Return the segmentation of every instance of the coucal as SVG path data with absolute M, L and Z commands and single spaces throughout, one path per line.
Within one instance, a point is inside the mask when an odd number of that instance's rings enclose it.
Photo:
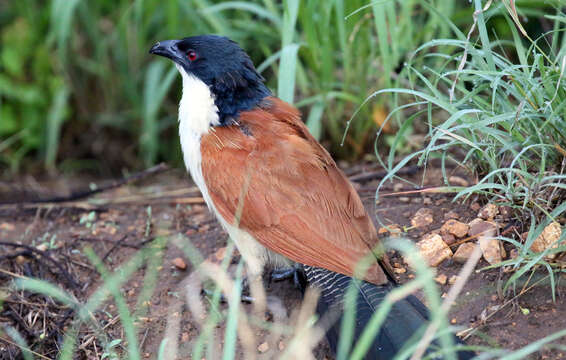
M 261 275 L 265 265 L 287 266 L 293 262 L 302 265 L 308 284 L 321 289 L 318 312 L 340 309 L 358 263 L 369 254 L 370 264 L 358 288 L 355 334 L 359 335 L 386 294 L 395 286 L 387 258 L 380 248 L 376 230 L 356 191 L 325 149 L 314 139 L 301 119 L 299 111 L 291 105 L 273 96 L 247 54 L 236 43 L 225 37 L 213 35 L 203 35 L 176 40 L 160 41 L 151 48 L 150 53 L 171 59 L 182 76 L 183 92 L 179 107 L 179 134 L 185 164 L 208 206 L 231 237 L 246 261 L 250 275 Z M 411 296 L 395 303 L 366 357 L 373 359 L 391 359 L 412 335 L 422 329 L 428 318 L 427 308 L 415 297 Z M 340 327 L 338 322 L 327 333 L 331 346 L 336 349 Z M 469 358 L 472 353 L 460 352 L 459 359 Z

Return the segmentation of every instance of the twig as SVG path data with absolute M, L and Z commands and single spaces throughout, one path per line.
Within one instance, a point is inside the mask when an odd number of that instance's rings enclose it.
M 78 291 L 79 287 L 73 278 L 57 261 L 52 258 L 45 252 L 30 246 L 25 245 L 21 244 L 17 244 L 8 242 L 0 242 L 0 246 L 17 247 L 23 248 L 33 253 L 39 254 L 42 257 L 46 259 L 56 267 L 59 269 L 59 270 L 74 289 Z
M 16 204 L 25 203 L 29 204 L 48 203 L 58 203 L 71 201 L 85 198 L 101 192 L 116 188 L 154 174 L 162 172 L 170 168 L 166 165 L 162 163 L 137 173 L 133 174 L 105 185 L 103 185 L 94 189 L 85 189 L 74 192 L 66 196 L 58 196 L 30 201 L 8 201 L 0 202 L 0 205 L 9 204 Z
M 355 175 L 349 177 L 350 181 L 359 182 L 369 181 L 370 180 L 383 178 L 388 175 L 389 171 L 385 170 L 375 171 L 362 173 Z M 416 165 L 412 165 L 414 166 L 409 166 L 401 169 L 394 174 L 397 175 L 401 175 L 408 176 L 416 174 L 419 171 L 420 167 Z
M 51 360 L 50 358 L 43 355 L 34 351 L 27 347 L 23 347 L 5 338 L 1 337 L 0 336 L 0 341 L 4 341 L 6 343 L 17 347 L 21 349 L 22 353 L 24 351 L 28 351 L 34 355 L 40 358 L 44 359 Z
M 116 242 L 114 244 L 111 248 L 112 249 L 108 250 L 101 260 L 102 263 L 104 263 L 110 254 L 116 249 L 122 245 L 125 239 L 127 239 L 128 235 L 124 235 Z

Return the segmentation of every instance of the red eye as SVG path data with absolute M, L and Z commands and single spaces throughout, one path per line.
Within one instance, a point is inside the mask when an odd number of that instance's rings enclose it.
M 187 56 L 190 61 L 193 61 L 197 59 L 197 53 L 193 50 L 188 50 L 187 52 Z

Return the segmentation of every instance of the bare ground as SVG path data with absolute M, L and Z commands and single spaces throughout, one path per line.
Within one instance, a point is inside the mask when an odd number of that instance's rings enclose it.
M 21 290 L 14 290 L 13 281 L 19 278 L 34 277 L 50 281 L 73 295 L 79 303 L 85 303 L 103 282 L 100 273 L 88 257 L 90 248 L 108 270 L 114 270 L 134 258 L 141 248 L 151 249 L 149 258 L 160 259 L 156 267 L 149 261 L 138 268 L 119 288 L 131 311 L 140 317 L 137 324 L 142 358 L 155 359 L 165 333 L 176 334 L 180 354 L 188 354 L 203 330 L 203 319 L 195 317 L 186 301 L 187 292 L 199 292 L 187 285 L 187 278 L 193 269 L 183 249 L 189 240 L 207 260 L 219 264 L 227 243 L 227 236 L 208 212 L 196 190 L 182 171 L 170 171 L 131 185 L 114 188 L 89 199 L 55 203 L 0 205 L 0 359 L 15 359 L 22 356 L 9 329 L 16 329 L 27 342 L 38 358 L 54 358 L 61 348 L 64 336 L 72 328 L 73 310 L 49 298 Z M 556 300 L 553 301 L 549 283 L 542 272 L 533 275 L 522 295 L 502 294 L 502 286 L 510 275 L 500 269 L 473 272 L 450 314 L 451 323 L 470 334 L 466 341 L 471 344 L 516 349 L 566 327 L 566 277 L 558 278 Z M 396 224 L 407 229 L 408 237 L 417 240 L 424 234 L 441 226 L 447 214 L 466 222 L 473 219 L 478 211 L 471 209 L 473 201 L 452 203 L 451 194 L 399 194 L 412 188 L 402 183 L 387 184 L 382 192 L 397 195 L 381 197 L 378 205 L 373 204 L 377 179 L 362 174 L 377 175 L 370 165 L 355 165 L 345 170 L 358 181 L 358 189 L 369 210 L 376 214 L 377 226 Z M 123 339 L 116 349 L 128 348 L 116 301 L 107 300 L 94 314 L 98 326 L 82 326 L 78 334 L 78 350 L 75 359 L 99 359 L 103 353 L 103 339 Z M 267 312 L 263 320 L 272 321 L 274 317 L 292 329 L 297 325 L 302 296 L 292 282 L 265 283 L 267 296 L 276 308 Z M 61 181 L 35 184 L 28 182 L 0 184 L 0 201 L 39 198 L 68 192 L 70 188 L 83 188 L 89 184 L 87 180 L 65 179 Z M 254 351 L 262 358 L 272 358 L 285 351 L 289 344 L 290 334 L 278 336 L 254 326 Z M 434 223 L 425 228 L 410 229 L 410 218 L 422 207 L 433 209 Z M 225 325 L 222 321 L 213 330 L 216 340 L 216 352 L 206 355 L 214 358 L 221 355 Z M 438 267 L 437 272 L 449 278 L 459 272 L 461 266 L 448 260 Z M 399 279 L 402 283 L 413 276 L 399 254 L 392 253 L 392 261 L 407 272 L 399 271 Z M 316 359 L 333 359 L 328 346 L 323 339 L 314 351 Z M 548 348 L 534 358 L 566 358 L 566 353 Z M 423 186 L 437 185 L 440 178 L 438 171 L 428 170 Z M 143 294 L 154 272 L 156 276 L 155 287 L 147 300 Z M 421 173 L 408 176 L 416 182 L 421 182 Z M 245 359 L 244 349 L 239 345 L 237 356 Z M 444 294 L 451 285 L 438 285 Z M 245 310 L 253 313 L 253 305 L 246 304 Z M 488 265 L 481 259 L 477 269 Z M 198 295 L 205 305 L 209 299 Z M 175 236 L 176 241 L 161 241 Z

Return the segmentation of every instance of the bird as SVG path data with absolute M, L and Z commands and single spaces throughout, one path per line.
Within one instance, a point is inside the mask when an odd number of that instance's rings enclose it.
M 209 208 L 235 243 L 246 263 L 248 276 L 261 276 L 265 268 L 295 269 L 294 273 L 302 272 L 307 285 L 317 287 L 321 293 L 316 310 L 321 313 L 331 311 L 338 314 L 338 321 L 328 325 L 327 337 L 332 349 L 337 351 L 345 293 L 353 283 L 357 288 L 355 337 L 359 336 L 386 295 L 396 287 L 392 269 L 372 221 L 355 189 L 324 147 L 311 135 L 295 107 L 273 95 L 246 52 L 235 41 L 223 36 L 207 34 L 172 40 L 159 41 L 151 47 L 150 53 L 170 59 L 182 77 L 182 93 L 179 105 L 179 134 L 184 163 Z M 412 295 L 396 302 L 366 354 L 366 359 L 391 359 L 429 321 L 428 309 Z M 472 356 L 471 352 L 460 351 L 457 358 L 466 359 Z M 366 265 L 365 272 L 360 274 L 358 266 L 363 259 Z

